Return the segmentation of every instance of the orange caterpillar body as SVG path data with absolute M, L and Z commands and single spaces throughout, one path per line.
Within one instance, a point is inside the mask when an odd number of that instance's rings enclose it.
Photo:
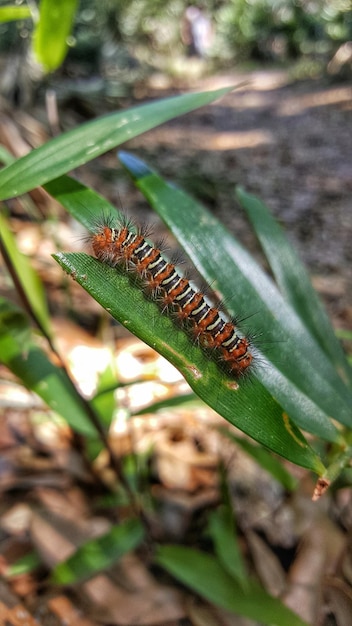
M 116 228 L 108 223 L 99 227 L 98 231 L 92 237 L 92 246 L 97 259 L 114 267 L 123 260 L 141 276 L 152 292 L 163 305 L 165 310 L 171 307 L 183 323 L 192 329 L 192 334 L 197 337 L 203 346 L 215 349 L 221 360 L 226 363 L 226 367 L 233 376 L 238 377 L 246 373 L 253 360 L 253 356 L 249 349 L 250 343 L 248 339 L 239 335 L 234 323 L 224 320 L 220 311 L 207 303 L 202 293 L 193 288 L 188 280 L 180 275 L 175 265 L 163 258 L 160 250 L 149 243 L 142 234 L 133 232 L 129 224 L 122 225 Z

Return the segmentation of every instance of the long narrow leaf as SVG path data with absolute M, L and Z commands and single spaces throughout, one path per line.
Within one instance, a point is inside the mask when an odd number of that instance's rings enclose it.
M 5 146 L 1 145 L 0 146 L 0 162 L 4 164 L 4 165 L 8 165 L 16 160 L 14 156 L 8 150 Z
M 352 383 L 352 370 L 349 365 L 341 345 L 334 332 L 331 323 L 321 302 L 311 283 L 309 276 L 297 253 L 290 243 L 283 230 L 270 213 L 266 205 L 253 195 L 248 193 L 241 188 L 237 188 L 236 195 L 247 214 L 266 255 L 279 287 L 284 296 L 319 343 L 337 369 Z
M 7 258 L 14 280 L 23 294 L 31 314 L 38 325 L 48 337 L 51 333 L 48 309 L 43 285 L 38 275 L 32 267 L 27 257 L 19 252 L 15 239 L 10 230 L 4 216 L 0 214 L 0 246 Z
M 0 23 L 2 23 L 26 19 L 31 17 L 31 11 L 29 7 L 25 6 L 8 5 L 4 7 L 0 7 Z
M 120 559 L 123 555 L 137 547 L 142 541 L 144 537 L 144 530 L 140 520 L 134 519 L 130 519 L 117 526 L 112 527 L 105 535 L 89 541 L 80 547 L 73 555 L 63 562 L 59 563 L 53 571 L 51 576 L 52 582 L 62 585 L 72 584 L 89 578 L 101 571 L 110 567 Z
M 212 102 L 229 92 L 232 88 L 223 88 L 215 91 L 182 95 L 135 107 L 125 111 L 114 113 L 82 125 L 55 138 L 0 171 L 0 199 L 17 196 L 60 176 L 93 159 L 130 139 L 175 117 L 191 111 Z
M 71 177 L 64 175 L 47 183 L 44 187 L 46 191 L 65 207 L 67 211 L 91 232 L 95 222 L 101 220 L 104 215 L 104 219 L 113 218 L 117 216 L 117 210 L 106 199 L 96 192 Z
M 4 298 L 0 298 L 0 361 L 5 365 L 22 381 L 25 386 L 33 391 L 46 402 L 48 406 L 61 415 L 76 432 L 92 437 L 97 437 L 97 432 L 88 417 L 83 402 L 67 377 L 64 371 L 52 364 L 44 352 L 33 343 L 31 336 L 31 332 L 28 320 L 18 307 L 9 302 Z
M 37 61 L 42 64 L 46 71 L 50 72 L 56 69 L 60 66 L 64 59 L 68 50 L 68 39 L 71 32 L 73 23 L 77 8 L 78 0 L 41 0 L 39 8 L 39 19 L 33 34 L 33 48 Z
M 233 511 L 228 501 L 226 504 L 218 508 L 210 513 L 207 527 L 208 533 L 214 544 L 214 551 L 222 566 L 241 586 L 244 591 L 249 583 L 245 569 L 241 553 Z
M 276 625 L 307 626 L 307 624 L 277 599 L 272 597 L 256 584 L 252 583 L 243 589 L 239 583 L 227 573 L 217 561 L 211 556 L 189 548 L 171 545 L 159 547 L 155 561 L 181 582 L 210 602 L 234 613 L 252 619 L 261 624 Z

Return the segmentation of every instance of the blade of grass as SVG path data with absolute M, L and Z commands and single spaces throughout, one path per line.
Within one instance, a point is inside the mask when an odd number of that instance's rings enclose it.
M 28 312 L 45 335 L 50 338 L 51 332 L 49 314 L 43 285 L 38 275 L 31 266 L 27 257 L 19 252 L 16 241 L 11 232 L 4 216 L 0 214 L 0 231 L 1 235 L 0 242 L 0 248 L 8 265 L 9 270 L 20 294 L 22 296 Z
M 11 21 L 23 20 L 31 17 L 31 12 L 30 8 L 26 6 L 9 5 L 5 7 L 0 7 L 0 23 L 10 22 Z
M 0 146 L 0 162 L 6 164 L 4 165 L 8 165 L 16 160 L 14 156 L 9 152 L 5 146 L 1 145 Z
M 236 526 L 232 508 L 226 503 L 210 513 L 207 526 L 207 533 L 213 541 L 215 553 L 224 569 L 240 584 L 243 590 L 246 590 L 249 582 L 245 569 L 239 545 Z
M 24 574 L 30 573 L 37 569 L 42 563 L 42 562 L 36 551 L 32 551 L 16 561 L 9 566 L 6 571 L 6 576 L 10 578 L 20 576 Z
M 156 563 L 162 567 L 182 583 L 212 603 L 234 613 L 254 620 L 262 624 L 274 625 L 308 626 L 305 622 L 284 605 L 277 599 L 272 597 L 255 583 L 249 583 L 245 590 L 232 578 L 212 556 L 186 547 L 168 545 L 160 547 L 157 552 L 155 559 Z
M 70 557 L 56 566 L 51 575 L 51 582 L 62 585 L 68 585 L 76 583 L 89 578 L 101 571 L 110 567 L 114 564 L 125 554 L 133 550 L 143 541 L 144 535 L 144 529 L 140 520 L 131 518 L 117 526 L 112 527 L 109 532 L 102 536 L 87 542 L 83 545 Z
M 111 357 L 111 361 L 103 372 L 98 377 L 98 382 L 95 395 L 91 400 L 91 404 L 94 409 L 99 415 L 102 423 L 107 431 L 110 428 L 116 407 L 115 391 L 118 385 L 115 368 Z
M 317 294 L 312 285 L 308 274 L 297 253 L 290 243 L 279 223 L 275 220 L 264 203 L 253 195 L 238 187 L 236 191 L 236 195 L 241 205 L 249 218 L 264 251 L 279 287 L 285 298 L 291 305 L 308 329 L 315 337 L 332 362 L 343 377 L 352 382 L 352 370 L 349 365 L 340 343 L 337 339 L 325 310 Z
M 28 319 L 19 308 L 15 306 L 4 298 L 0 298 L 0 361 L 22 381 L 25 386 L 33 391 L 46 402 L 49 407 L 62 416 L 75 431 L 91 437 L 97 437 L 97 432 L 88 417 L 82 400 L 72 385 L 65 372 L 51 363 L 45 353 L 32 342 L 30 325 Z
M 77 0 L 41 0 L 39 7 L 39 19 L 33 34 L 32 47 L 37 60 L 45 68 L 46 72 L 52 72 L 60 66 L 66 56 L 68 49 L 68 39 L 71 31 L 78 4 Z
M 44 189 L 66 208 L 71 215 L 86 227 L 88 231 L 92 231 L 97 220 L 101 220 L 103 215 L 108 220 L 111 216 L 112 220 L 118 216 L 117 209 L 103 197 L 96 192 L 71 177 L 64 175 L 45 184 Z
M 36 187 L 56 178 L 112 149 L 125 141 L 178 116 L 210 103 L 232 90 L 234 88 L 224 88 L 212 92 L 194 93 L 169 98 L 135 107 L 125 111 L 111 114 L 84 124 L 55 138 L 4 168 L 0 172 L 0 200 L 20 195 Z

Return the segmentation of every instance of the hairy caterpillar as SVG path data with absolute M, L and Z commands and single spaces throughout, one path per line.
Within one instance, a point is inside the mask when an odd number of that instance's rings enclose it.
M 197 290 L 190 284 L 189 280 L 181 275 L 174 264 L 164 258 L 160 249 L 148 242 L 143 231 L 134 232 L 131 223 L 127 221 L 114 225 L 113 219 L 104 219 L 90 239 L 95 256 L 102 262 L 114 267 L 124 261 L 127 267 L 135 271 L 142 279 L 143 284 L 157 301 L 162 305 L 162 312 L 173 311 L 186 329 L 190 328 L 193 336 L 198 339 L 203 347 L 214 349 L 219 359 L 225 362 L 227 371 L 235 377 L 239 377 L 247 372 L 253 360 L 253 355 L 249 349 L 250 345 L 249 339 L 238 334 L 236 326 L 233 322 L 225 320 L 223 315 L 219 309 L 208 304 L 202 292 Z

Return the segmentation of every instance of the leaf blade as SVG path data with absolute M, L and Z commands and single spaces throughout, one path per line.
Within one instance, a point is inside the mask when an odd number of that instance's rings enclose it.
M 352 370 L 348 363 L 340 343 L 337 339 L 323 305 L 311 283 L 309 276 L 297 253 L 290 243 L 283 230 L 262 201 L 239 186 L 236 190 L 236 196 L 244 209 L 257 235 L 281 291 L 300 317 L 302 321 L 314 335 L 337 369 L 341 371 L 348 380 L 352 383 Z
M 83 164 L 126 141 L 175 117 L 211 103 L 233 89 L 224 88 L 215 91 L 182 95 L 138 106 L 122 112 L 114 113 L 82 125 L 55 138 L 4 168 L 0 172 L 0 199 L 5 199 L 17 196 L 58 177 Z
M 65 372 L 52 364 L 44 352 L 33 343 L 31 336 L 31 329 L 27 318 L 20 309 L 0 296 L 0 360 L 23 382 L 25 386 L 33 391 L 46 402 L 49 407 L 62 416 L 75 431 L 90 437 L 97 438 L 97 432 L 88 417 L 81 399 Z
M 277 599 L 272 597 L 268 594 L 255 583 L 248 585 L 245 590 L 228 574 L 212 556 L 185 547 L 169 545 L 160 547 L 154 560 L 176 578 L 209 601 L 236 614 L 242 615 L 268 625 L 279 624 L 290 624 L 290 626 L 308 626 L 304 621 L 285 606 Z
M 79 582 L 85 580 L 102 571 L 110 567 L 120 559 L 125 554 L 136 548 L 142 541 L 144 537 L 144 529 L 140 520 L 131 518 L 112 528 L 102 536 L 91 540 L 85 543 L 77 549 L 75 553 L 68 558 L 57 565 L 52 572 L 51 577 L 52 582 L 61 585 L 67 585 Z
M 71 31 L 78 4 L 78 0 L 41 0 L 39 7 L 39 19 L 33 34 L 32 47 L 33 51 L 38 62 L 45 68 L 46 72 L 52 72 L 60 66 L 64 59 L 67 53 L 68 45 L 67 41 Z
M 27 19 L 31 17 L 31 11 L 29 7 L 23 6 L 10 5 L 5 7 L 0 7 L 0 23 L 4 23 L 7 22 L 20 20 Z
M 51 331 L 48 308 L 43 285 L 38 275 L 30 264 L 28 258 L 19 251 L 14 237 L 12 234 L 4 216 L 0 213 L 0 226 L 1 238 L 0 243 L 4 256 L 8 261 L 14 280 L 19 286 L 27 302 L 32 316 L 48 338 L 51 336 Z

